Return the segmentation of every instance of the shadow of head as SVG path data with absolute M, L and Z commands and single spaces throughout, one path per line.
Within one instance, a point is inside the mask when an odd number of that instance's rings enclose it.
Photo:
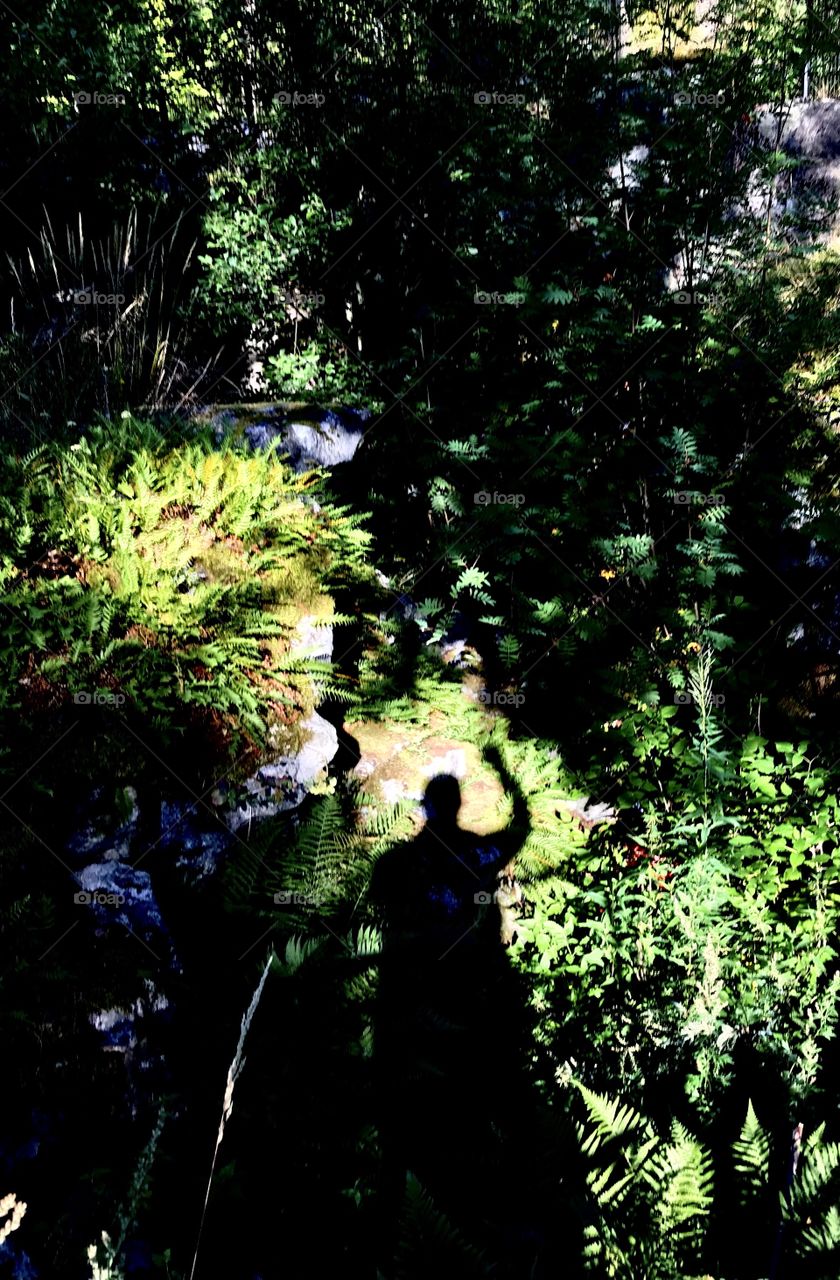
M 456 777 L 450 774 L 441 774 L 432 778 L 427 785 L 422 804 L 427 822 L 439 826 L 457 826 L 457 817 L 462 804 L 460 785 Z

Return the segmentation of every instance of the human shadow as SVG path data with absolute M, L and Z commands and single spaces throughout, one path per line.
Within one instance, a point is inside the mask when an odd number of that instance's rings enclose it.
M 487 1249 L 494 1262 L 493 1275 L 544 1274 L 523 1266 L 524 1257 L 546 1259 L 554 1189 L 539 1185 L 549 1159 L 541 1146 L 551 1141 L 526 1067 L 532 1057 L 526 994 L 503 942 L 510 936 L 510 891 L 516 886 L 514 858 L 528 832 L 527 803 L 496 752 L 488 752 L 514 800 L 513 820 L 505 832 L 485 838 L 459 826 L 460 785 L 450 774 L 431 779 L 424 795 L 425 825 L 411 844 L 397 846 L 378 860 L 371 891 L 381 913 L 384 934 L 374 1051 L 382 1167 L 378 1225 L 384 1251 L 397 1247 L 407 1173 L 414 1174 L 439 1210 L 473 1243 Z M 500 1190 L 509 1183 L 515 1167 L 518 1192 L 500 1208 Z

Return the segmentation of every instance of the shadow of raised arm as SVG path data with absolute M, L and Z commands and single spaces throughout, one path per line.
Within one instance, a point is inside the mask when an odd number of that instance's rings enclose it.
M 484 759 L 496 770 L 506 791 L 512 797 L 513 809 L 511 820 L 507 828 L 495 840 L 499 855 L 488 868 L 494 880 L 494 900 L 500 912 L 500 935 L 503 945 L 509 946 L 515 939 L 518 910 L 525 902 L 524 894 L 516 876 L 515 860 L 530 832 L 530 815 L 526 797 L 514 775 L 508 770 L 501 753 L 495 745 L 491 745 L 483 751 Z
M 515 776 L 508 770 L 502 755 L 497 746 L 492 744 L 483 750 L 483 757 L 496 771 L 506 792 L 512 797 L 513 805 L 511 821 L 496 841 L 502 858 L 497 869 L 501 869 L 506 863 L 514 861 L 519 850 L 527 839 L 530 829 L 530 814 L 527 800 Z

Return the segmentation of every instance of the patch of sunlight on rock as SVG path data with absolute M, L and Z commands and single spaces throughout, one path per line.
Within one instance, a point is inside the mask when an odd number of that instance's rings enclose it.
M 366 794 L 385 805 L 408 799 L 420 803 L 430 778 L 437 774 L 448 773 L 457 777 L 461 785 L 462 805 L 459 815 L 459 826 L 482 835 L 490 834 L 504 829 L 507 819 L 504 790 L 494 770 L 482 760 L 479 749 L 473 744 L 445 736 L 435 728 L 404 723 L 391 724 L 373 721 L 348 721 L 345 728 L 359 743 L 360 758 L 354 770 L 354 776 L 363 781 Z

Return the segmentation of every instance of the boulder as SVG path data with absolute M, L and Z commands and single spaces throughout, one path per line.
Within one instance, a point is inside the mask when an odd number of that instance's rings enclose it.
M 145 979 L 142 992 L 128 1007 L 114 1007 L 97 1011 L 89 1015 L 91 1024 L 101 1037 L 103 1050 L 114 1052 L 127 1052 L 135 1048 L 144 1035 L 145 1028 L 153 1018 L 167 1015 L 171 1005 L 166 996 L 159 992 L 150 979 Z
M 292 638 L 288 656 L 293 659 L 306 659 L 327 662 L 332 660 L 334 645 L 334 634 L 332 625 L 321 623 L 314 615 L 307 614 L 300 618 L 296 627 L 296 633 Z
M 231 836 L 220 823 L 209 829 L 204 819 L 206 811 L 195 803 L 180 801 L 164 800 L 161 804 L 161 835 L 157 846 L 163 850 L 172 850 L 175 855 L 175 865 L 187 887 L 194 887 L 214 874 L 231 847 Z
M 798 100 L 786 105 L 782 110 L 760 107 L 756 114 L 758 142 L 763 149 L 772 150 L 777 147 L 800 163 L 777 179 L 774 192 L 773 214 L 776 219 L 785 216 L 802 225 L 802 229 L 815 233 L 820 240 L 830 239 L 836 224 L 836 213 L 832 207 L 840 197 L 840 100 Z M 755 180 L 749 204 L 757 216 L 766 217 L 768 190 L 766 181 Z M 822 213 L 818 204 L 829 201 L 829 217 Z
M 608 171 L 614 187 L 620 191 L 636 191 L 640 185 L 640 179 L 638 171 L 642 170 L 648 159 L 651 150 L 647 145 L 641 144 L 633 147 L 618 160 Z
M 287 454 L 291 465 L 298 473 L 317 467 L 329 467 L 350 461 L 354 456 L 362 440 L 366 424 L 372 416 L 369 410 L 312 410 L 305 415 L 285 417 L 275 410 L 267 411 L 264 420 L 245 427 L 245 435 L 253 448 L 266 448 L 279 439 L 280 452 Z
M 94 912 L 98 925 L 104 928 L 122 927 L 131 931 L 159 959 L 173 960 L 171 941 L 161 916 L 149 873 L 121 862 L 109 861 L 89 865 L 77 873 L 78 889 L 74 895 L 76 902 Z
M 338 739 L 335 727 L 314 711 L 299 725 L 307 734 L 307 739 L 295 755 L 281 756 L 263 766 L 244 784 L 245 796 L 226 816 L 227 824 L 233 832 L 252 821 L 270 817 L 299 806 L 314 783 L 338 752 Z
M 786 152 L 811 160 L 840 161 L 840 101 L 833 99 L 818 100 L 796 100 L 784 108 L 781 117 L 781 146 Z M 759 133 L 763 141 L 770 147 L 775 146 L 779 125 L 779 111 L 764 107 L 759 112 L 758 121 Z

